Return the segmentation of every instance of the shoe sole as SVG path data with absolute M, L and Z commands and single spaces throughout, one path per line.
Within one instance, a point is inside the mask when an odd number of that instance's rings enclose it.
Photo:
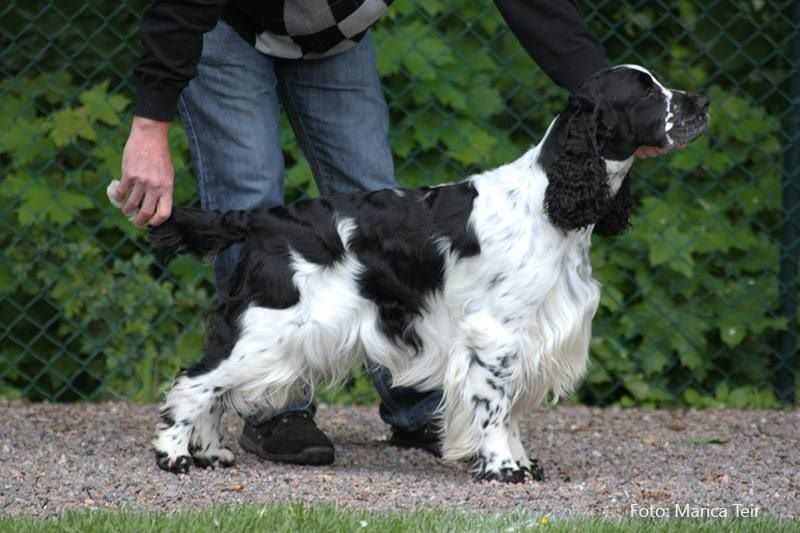
M 315 446 L 306 448 L 299 452 L 291 454 L 275 454 L 264 452 L 253 442 L 242 433 L 239 440 L 239 444 L 244 450 L 257 456 L 262 459 L 278 462 L 301 465 L 311 465 L 315 466 L 328 465 L 334 462 L 334 452 L 331 448 L 322 446 Z

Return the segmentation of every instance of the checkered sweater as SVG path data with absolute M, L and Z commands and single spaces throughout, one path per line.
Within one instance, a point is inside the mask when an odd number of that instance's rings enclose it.
M 220 19 L 225 20 L 247 41 L 259 51 L 275 57 L 295 59 L 317 58 L 341 52 L 354 46 L 374 23 L 385 13 L 392 0 L 154 0 L 143 17 L 140 33 L 143 49 L 143 55 L 135 70 L 136 98 L 135 115 L 160 120 L 171 120 L 176 112 L 178 96 L 190 79 L 194 77 L 202 48 L 202 35 L 213 28 Z M 563 87 L 572 90 L 590 75 L 608 65 L 603 48 L 588 32 L 572 0 L 495 0 L 496 5 L 521 43 L 549 76 Z

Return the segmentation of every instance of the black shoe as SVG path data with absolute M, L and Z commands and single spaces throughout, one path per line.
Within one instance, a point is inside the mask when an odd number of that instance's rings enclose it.
M 304 465 L 326 465 L 334 462 L 334 446 L 328 438 L 316 425 L 311 415 L 305 412 L 289 412 L 275 417 L 257 425 L 252 425 L 246 421 L 239 443 L 243 449 L 254 454 L 263 459 L 273 461 Z
M 403 448 L 417 448 L 425 451 L 437 457 L 442 457 L 440 434 L 440 427 L 436 422 L 432 422 L 415 431 L 407 431 L 396 428 L 392 428 L 392 434 L 387 443 L 390 445 Z

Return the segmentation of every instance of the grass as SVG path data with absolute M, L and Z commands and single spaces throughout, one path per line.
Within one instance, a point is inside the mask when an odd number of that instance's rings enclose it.
M 211 510 L 170 513 L 151 513 L 88 511 L 69 512 L 56 519 L 16 518 L 0 517 L 0 533 L 56 532 L 94 533 L 105 532 L 124 533 L 167 532 L 171 533 L 236 532 L 253 532 L 262 531 L 271 533 L 320 532 L 377 532 L 384 533 L 407 532 L 508 532 L 537 531 L 557 533 L 578 531 L 594 533 L 654 533 L 679 531 L 683 533 L 711 533 L 724 532 L 737 533 L 800 532 L 800 522 L 777 521 L 769 518 L 726 520 L 632 520 L 568 519 L 554 520 L 544 516 L 518 512 L 498 514 L 429 511 L 405 513 L 375 513 L 343 510 L 330 506 L 307 507 L 298 503 L 263 507 L 251 506 L 225 507 Z

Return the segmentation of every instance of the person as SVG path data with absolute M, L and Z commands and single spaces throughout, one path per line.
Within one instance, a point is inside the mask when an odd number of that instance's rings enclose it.
M 275 206 L 282 203 L 284 169 L 279 122 L 281 106 L 285 111 L 322 194 L 395 187 L 394 168 L 388 139 L 389 121 L 368 29 L 384 14 L 392 0 L 228 0 L 155 0 L 143 16 L 140 32 L 144 52 L 135 70 L 135 107 L 130 133 L 124 148 L 121 180 L 115 194 L 123 212 L 138 225 L 158 225 L 168 218 L 172 210 L 173 170 L 168 143 L 169 126 L 178 109 L 188 136 L 201 204 L 206 208 L 225 210 Z M 603 48 L 589 32 L 572 0 L 495 0 L 500 13 L 528 53 L 554 82 L 571 92 L 593 73 L 610 66 Z M 298 385 L 295 402 L 281 411 L 266 409 L 248 416 L 239 442 L 244 449 L 266 459 L 302 464 L 326 464 L 334 461 L 334 446 L 314 422 L 314 407 L 307 390 Z M 380 417 L 393 428 L 390 443 L 438 452 L 438 431 L 432 416 L 442 396 L 438 391 L 422 393 L 409 388 L 392 388 L 388 370 L 372 367 L 367 370 L 381 398 Z M 217 290 L 221 292 L 239 254 L 235 246 L 214 261 Z M 659 149 L 642 147 L 639 156 L 658 155 Z

